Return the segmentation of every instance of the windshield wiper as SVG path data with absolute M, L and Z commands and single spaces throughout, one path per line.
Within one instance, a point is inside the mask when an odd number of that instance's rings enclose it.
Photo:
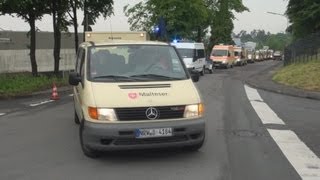
M 169 80 L 182 80 L 182 78 L 171 77 L 162 75 L 154 74 L 142 74 L 138 75 L 133 75 L 129 77 L 140 78 L 146 78 L 150 79 L 150 78 L 154 79 Z
M 113 75 L 104 75 L 102 76 L 97 76 L 92 78 L 97 79 L 112 79 L 116 81 L 128 80 L 132 81 L 136 80 L 128 76 Z

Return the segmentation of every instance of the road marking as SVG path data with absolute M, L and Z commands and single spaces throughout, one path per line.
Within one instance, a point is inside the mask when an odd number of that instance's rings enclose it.
M 0 116 L 2 116 L 6 114 L 7 113 L 0 113 Z
M 33 107 L 41 105 L 55 101 L 53 100 L 46 100 L 48 101 L 43 101 L 39 103 L 35 103 L 29 105 L 32 107 Z
M 264 124 L 279 124 L 283 125 L 285 124 L 277 115 L 263 100 L 256 89 L 250 88 L 250 87 L 245 85 L 246 95 L 247 93 L 248 99 L 249 99 L 252 106 L 255 110 L 259 117 L 263 123 Z
M 250 101 L 259 101 L 263 102 L 263 100 L 256 89 L 250 88 L 249 86 L 245 85 L 245 89 L 247 96 Z
M 72 97 L 75 95 L 73 94 L 68 95 L 71 97 Z
M 267 129 L 269 133 L 281 150 L 285 156 L 295 169 L 302 179 L 313 180 L 320 179 L 320 160 L 299 138 L 293 131 L 289 130 L 281 130 Z M 245 85 L 246 93 L 250 102 L 252 106 L 255 110 L 261 120 L 265 124 L 285 124 L 277 115 L 263 100 L 256 89 L 251 88 Z
M 284 154 L 289 161 L 301 177 L 303 179 L 320 179 L 320 159 L 303 143 L 293 131 L 287 130 L 278 130 L 268 129 L 268 130 L 270 134 Z

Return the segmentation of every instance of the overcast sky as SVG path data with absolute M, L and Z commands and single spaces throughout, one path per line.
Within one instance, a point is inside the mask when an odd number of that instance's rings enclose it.
M 287 0 L 243 0 L 243 2 L 250 10 L 250 12 L 245 12 L 240 14 L 236 14 L 236 18 L 238 19 L 234 21 L 235 28 L 233 32 L 237 33 L 242 30 L 250 31 L 254 29 L 263 29 L 272 33 L 283 32 L 287 25 L 287 20 L 285 17 L 269 14 L 267 14 L 268 11 L 273 12 L 284 14 L 287 4 Z M 129 26 L 127 20 L 123 12 L 123 7 L 128 3 L 132 4 L 132 5 L 142 0 L 114 0 L 114 16 L 106 20 L 101 17 L 93 27 L 93 31 L 110 31 L 111 27 L 113 31 L 129 31 Z M 1 29 L 17 31 L 29 31 L 29 25 L 19 18 L 15 18 L 8 16 L 0 16 L 0 32 Z M 36 21 L 36 26 L 42 31 L 53 31 L 52 24 L 52 17 L 48 16 L 44 16 L 43 21 Z M 79 23 L 83 22 L 82 21 L 83 15 L 79 13 Z M 82 27 L 79 28 L 82 30 Z M 72 28 L 69 29 L 72 31 Z

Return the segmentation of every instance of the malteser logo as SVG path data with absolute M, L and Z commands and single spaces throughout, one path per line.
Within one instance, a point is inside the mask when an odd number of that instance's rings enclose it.
M 168 96 L 168 93 L 161 93 L 147 92 L 139 92 L 139 96 L 143 97 L 156 96 Z
M 136 93 L 128 93 L 128 97 L 131 99 L 136 99 L 138 96 L 138 94 Z

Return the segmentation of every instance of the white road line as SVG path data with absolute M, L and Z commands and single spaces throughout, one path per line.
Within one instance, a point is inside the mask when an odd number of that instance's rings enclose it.
M 0 113 L 0 116 L 2 116 L 6 114 L 7 113 Z
M 277 115 L 263 100 L 256 89 L 251 88 L 245 85 L 245 87 L 246 93 L 251 104 L 255 110 L 259 117 L 263 123 L 264 124 L 279 124 L 283 125 L 285 124 Z
M 42 101 L 44 102 L 30 104 L 31 107 L 33 107 L 41 105 L 48 103 L 53 102 L 53 100 L 49 100 L 45 101 Z
M 269 132 L 286 157 L 301 177 L 302 179 L 319 180 L 320 178 L 320 159 L 303 143 L 293 131 L 287 130 L 278 130 L 268 129 Z
M 73 94 L 68 95 L 71 97 L 72 97 L 75 95 Z
M 263 102 L 263 100 L 256 89 L 254 89 L 246 85 L 245 84 L 245 89 L 247 96 L 250 101 L 259 101 Z
M 280 130 L 268 129 L 268 131 L 274 140 L 288 160 L 292 165 L 303 180 L 320 180 L 320 159 L 303 143 L 293 131 L 289 130 Z M 259 117 L 264 124 L 270 124 L 268 123 L 277 124 L 285 124 L 267 104 L 263 100 L 259 94 L 258 91 L 245 85 L 246 93 L 251 104 L 257 113 Z

